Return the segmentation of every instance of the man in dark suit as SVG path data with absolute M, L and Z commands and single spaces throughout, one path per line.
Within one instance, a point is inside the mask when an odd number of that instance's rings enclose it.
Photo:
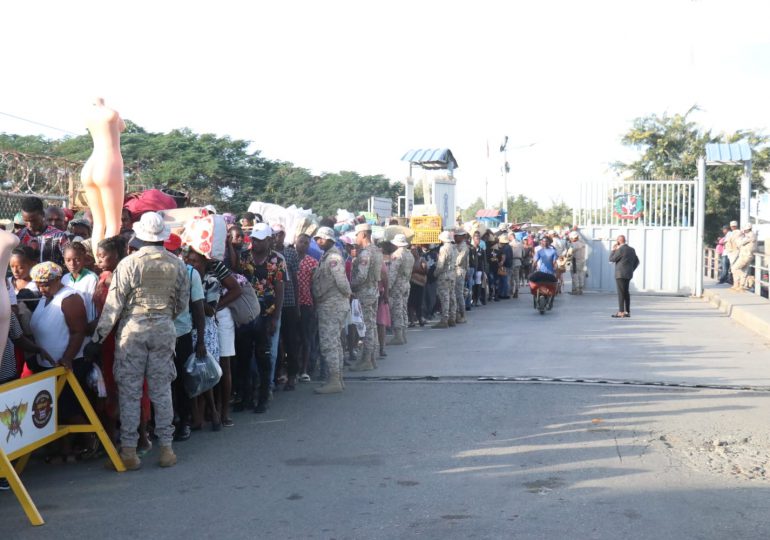
M 639 260 L 634 249 L 627 245 L 625 236 L 619 235 L 613 247 L 609 257 L 609 261 L 615 264 L 615 273 L 619 310 L 617 313 L 612 315 L 613 318 L 626 318 L 630 317 L 630 298 L 629 285 L 635 270 L 639 264 Z

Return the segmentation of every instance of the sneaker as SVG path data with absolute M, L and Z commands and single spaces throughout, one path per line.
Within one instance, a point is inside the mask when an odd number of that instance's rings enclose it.
M 299 381 L 302 382 L 311 382 L 311 377 L 306 373 L 304 373 L 299 376 Z
M 10 485 L 7 479 L 3 478 L 1 479 L 0 480 L 0 491 L 7 491 L 11 489 Z

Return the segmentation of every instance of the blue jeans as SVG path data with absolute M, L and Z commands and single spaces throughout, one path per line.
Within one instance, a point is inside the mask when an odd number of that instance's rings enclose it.
M 509 295 L 509 289 L 508 287 L 509 283 L 508 270 L 506 267 L 506 275 L 496 275 L 497 287 L 497 298 L 506 297 Z
M 720 264 L 719 275 L 718 279 L 719 283 L 732 283 L 732 279 L 730 271 L 730 264 L 729 259 L 725 254 L 720 257 Z

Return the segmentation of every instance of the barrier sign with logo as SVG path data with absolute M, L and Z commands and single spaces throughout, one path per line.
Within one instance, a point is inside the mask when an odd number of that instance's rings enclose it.
M 73 373 L 60 367 L 30 377 L 0 385 L 0 478 L 6 478 L 32 524 L 41 526 L 44 522 L 19 477 L 29 460 L 31 452 L 55 440 L 73 433 L 96 433 L 116 470 L 122 472 L 125 468 L 116 451 Z M 66 384 L 70 385 L 88 420 L 88 424 L 76 425 L 59 425 L 57 413 L 57 400 Z

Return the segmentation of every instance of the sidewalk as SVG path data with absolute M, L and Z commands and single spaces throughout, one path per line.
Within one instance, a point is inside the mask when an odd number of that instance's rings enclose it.
M 770 338 L 770 300 L 748 292 L 737 292 L 730 289 L 730 284 L 719 284 L 716 280 L 704 279 L 704 287 L 703 298 L 736 322 L 766 338 Z

